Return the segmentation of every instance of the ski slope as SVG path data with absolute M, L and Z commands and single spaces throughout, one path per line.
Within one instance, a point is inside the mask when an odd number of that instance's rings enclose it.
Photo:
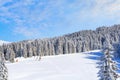
M 23 58 L 18 58 L 18 62 L 12 63 L 6 63 L 7 66 L 9 71 L 9 79 L 7 80 L 97 80 L 99 79 L 97 74 L 99 70 L 99 69 L 95 67 L 99 66 L 95 63 L 98 62 L 99 54 L 100 54 L 99 51 L 95 51 L 93 52 L 89 52 L 81 53 L 71 54 L 61 55 L 53 56 L 49 56 L 41 57 L 43 58 L 39 61 L 35 59 L 37 58 L 35 57 L 25 59 Z

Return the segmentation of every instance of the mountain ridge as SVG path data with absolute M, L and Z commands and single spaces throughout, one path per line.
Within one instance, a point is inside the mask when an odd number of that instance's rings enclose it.
M 10 42 L 2 40 L 0 40 L 0 45 L 6 44 L 10 43 Z

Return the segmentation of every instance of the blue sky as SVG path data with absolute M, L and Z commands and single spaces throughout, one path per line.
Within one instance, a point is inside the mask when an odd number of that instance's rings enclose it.
M 11 42 L 25 40 L 29 39 L 44 38 L 48 38 L 63 35 L 65 34 L 74 32 L 87 29 L 91 29 L 93 30 L 98 27 L 103 26 L 108 26 L 120 23 L 120 0 L 0 0 L 0 40 L 11 41 Z

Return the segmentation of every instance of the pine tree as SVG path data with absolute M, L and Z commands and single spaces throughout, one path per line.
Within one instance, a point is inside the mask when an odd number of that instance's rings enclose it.
M 100 69 L 99 74 L 100 80 L 117 80 L 117 79 L 119 76 L 116 71 L 117 70 L 118 70 L 117 66 L 115 61 L 113 61 L 113 57 L 110 52 L 109 50 L 111 49 L 107 48 L 102 52 L 104 53 L 102 57 L 101 56 Z
M 113 43 L 114 51 L 114 55 L 116 58 L 120 58 L 120 43 L 115 43 L 114 45 Z
M 10 53 L 10 57 L 9 61 L 13 63 L 14 63 L 15 54 L 13 50 L 11 48 Z
M 5 59 L 8 60 L 10 59 L 11 48 L 14 53 L 12 57 L 13 60 L 14 56 L 16 57 L 21 57 L 21 56 L 25 57 L 25 58 L 34 56 L 40 54 L 42 55 L 40 56 L 53 55 L 64 54 L 73 53 L 77 53 L 85 51 L 100 49 L 102 49 L 104 46 L 104 42 L 106 47 L 107 44 L 110 47 L 114 47 L 113 44 L 115 43 L 119 43 L 120 39 L 120 25 L 115 25 L 111 27 L 102 27 L 98 28 L 95 30 L 86 30 L 77 32 L 70 34 L 65 35 L 60 37 L 49 38 L 43 39 L 30 40 L 26 40 L 18 42 L 16 42 L 9 44 L 4 44 L 0 47 L 0 51 L 4 53 L 5 55 Z M 115 47 L 116 51 L 115 56 L 118 57 L 120 56 L 120 43 L 117 47 L 117 44 Z M 39 50 L 40 48 L 40 52 Z
M 8 80 L 8 72 L 7 68 L 4 63 L 4 59 L 5 60 L 3 56 L 3 53 L 0 52 L 0 80 Z

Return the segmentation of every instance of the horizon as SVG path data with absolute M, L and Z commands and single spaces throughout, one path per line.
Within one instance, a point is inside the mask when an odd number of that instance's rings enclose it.
M 51 38 L 64 35 L 71 33 L 77 32 L 83 30 L 94 30 L 99 27 L 106 26 L 108 27 L 113 25 L 120 24 L 120 17 L 119 15 L 120 11 L 119 6 L 120 8 L 120 1 L 118 0 L 108 0 L 104 1 L 100 0 L 90 0 L 92 1 L 86 0 L 87 1 L 81 0 L 49 0 L 51 1 L 46 0 L 42 1 L 38 0 L 19 0 L 13 1 L 15 0 L 10 0 L 4 1 L 0 0 L 0 27 L 1 25 L 0 34 L 0 40 L 2 40 L 12 42 L 16 42 L 24 40 L 34 39 Z

